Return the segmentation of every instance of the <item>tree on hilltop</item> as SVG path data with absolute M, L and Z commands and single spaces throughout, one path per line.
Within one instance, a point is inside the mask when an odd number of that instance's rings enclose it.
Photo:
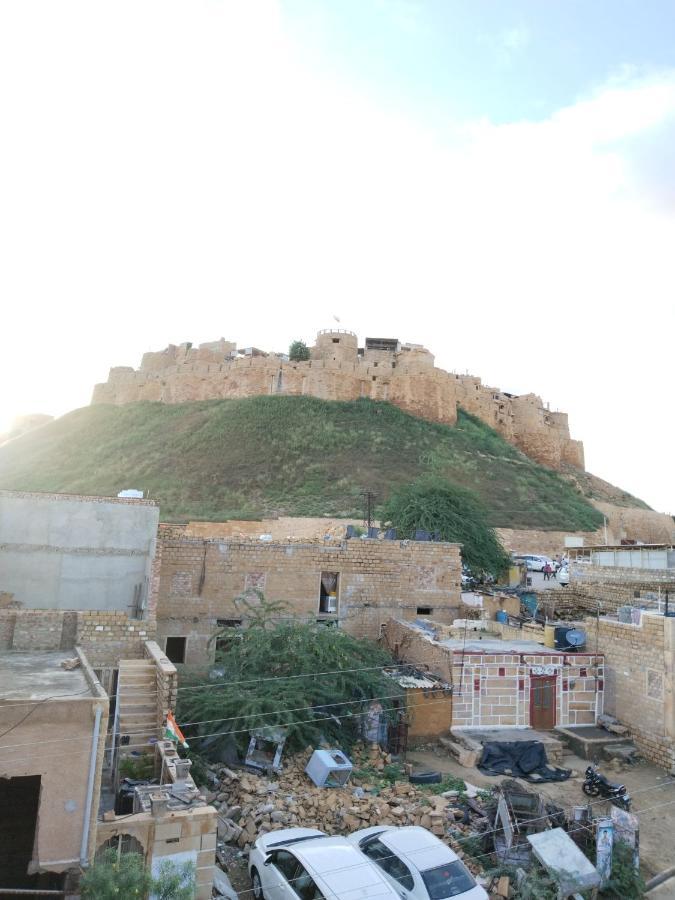
M 306 361 L 310 359 L 310 351 L 307 345 L 303 341 L 297 340 L 291 343 L 289 349 L 289 357 L 290 361 Z
M 498 576 L 508 567 L 509 559 L 492 527 L 488 523 L 486 510 L 474 493 L 437 476 L 424 476 L 419 479 L 394 491 L 387 501 L 382 511 L 382 526 L 396 528 L 400 537 L 412 539 L 418 529 L 439 534 L 441 540 L 462 543 L 462 558 L 476 574 L 484 572 Z

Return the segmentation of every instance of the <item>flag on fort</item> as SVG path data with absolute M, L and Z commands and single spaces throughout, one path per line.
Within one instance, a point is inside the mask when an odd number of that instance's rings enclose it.
M 180 743 L 184 748 L 188 749 L 189 746 L 171 711 L 168 711 L 165 729 L 165 739 Z

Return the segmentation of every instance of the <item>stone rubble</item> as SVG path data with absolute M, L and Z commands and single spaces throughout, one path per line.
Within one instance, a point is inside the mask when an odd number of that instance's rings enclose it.
M 211 767 L 215 787 L 206 799 L 219 810 L 218 840 L 226 844 L 234 844 L 246 851 L 261 834 L 275 830 L 294 827 L 315 828 L 332 835 L 348 834 L 373 825 L 418 825 L 447 841 L 460 856 L 464 856 L 458 837 L 478 833 L 488 827 L 486 818 L 476 814 L 476 800 L 471 800 L 472 810 L 467 808 L 456 789 L 438 795 L 405 780 L 398 780 L 391 784 L 376 775 L 392 763 L 391 756 L 380 750 L 356 748 L 352 756 L 355 768 L 350 780 L 344 788 L 316 787 L 303 772 L 313 750 L 309 747 L 304 753 L 284 758 L 282 771 L 271 776 L 215 765 Z M 472 870 L 477 868 L 469 858 L 466 862 Z

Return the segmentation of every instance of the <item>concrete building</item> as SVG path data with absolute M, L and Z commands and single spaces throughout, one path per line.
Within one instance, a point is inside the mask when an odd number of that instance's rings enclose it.
M 0 652 L 0 826 L 0 888 L 62 889 L 73 884 L 81 866 L 89 863 L 95 848 L 97 816 L 108 716 L 108 698 L 81 650 L 75 649 L 66 652 Z M 64 669 L 62 663 L 75 658 L 78 668 Z
M 154 555 L 159 512 L 157 504 L 147 500 L 86 497 L 74 495 L 0 491 L 0 606 L 17 605 L 23 608 L 117 611 L 141 619 L 149 601 L 152 563 Z
M 220 627 L 238 624 L 247 616 L 239 597 L 255 605 L 263 594 L 266 600 L 284 604 L 277 617 L 336 625 L 355 635 L 378 639 L 382 625 L 393 615 L 410 620 L 423 616 L 450 623 L 457 615 L 460 607 L 461 558 L 459 544 L 361 539 L 302 542 L 216 538 L 217 525 L 211 525 L 208 538 L 192 536 L 184 526 L 160 526 L 159 539 L 161 561 L 157 607 L 157 640 L 174 663 L 202 664 L 212 658 L 215 648 L 210 639 Z

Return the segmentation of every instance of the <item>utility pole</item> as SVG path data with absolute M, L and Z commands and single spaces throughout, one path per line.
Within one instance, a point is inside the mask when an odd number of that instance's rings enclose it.
M 377 495 L 372 491 L 366 490 L 361 493 L 361 495 L 364 499 L 364 523 L 369 530 L 372 526 L 372 520 L 374 505 L 374 501 Z

